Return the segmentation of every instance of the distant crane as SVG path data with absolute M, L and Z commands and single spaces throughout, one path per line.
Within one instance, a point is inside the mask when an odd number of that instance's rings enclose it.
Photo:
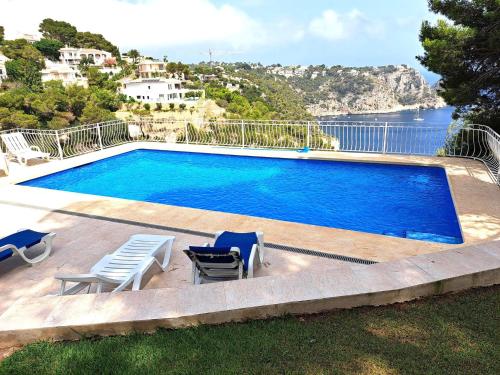
M 212 66 L 213 64 L 213 58 L 216 56 L 225 56 L 242 54 L 244 52 L 238 51 L 232 51 L 214 50 L 211 48 L 209 48 L 208 51 L 200 51 L 199 53 L 205 56 L 209 56 L 209 65 Z

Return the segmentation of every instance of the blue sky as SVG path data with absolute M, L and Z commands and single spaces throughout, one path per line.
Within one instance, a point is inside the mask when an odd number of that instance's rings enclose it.
M 208 59 L 206 52 L 210 47 L 214 52 L 215 60 L 291 64 L 314 64 L 359 66 L 368 65 L 407 64 L 421 69 L 414 57 L 422 52 L 418 38 L 420 23 L 425 19 L 436 21 L 436 16 L 427 10 L 427 0 L 312 0 L 308 1 L 262 0 L 28 0 L 0 0 L 0 24 L 6 27 L 7 36 L 23 32 L 29 33 L 36 32 L 38 23 L 45 17 L 65 20 L 84 30 L 101 33 L 124 50 L 136 48 L 145 54 L 160 57 L 166 54 L 172 60 L 195 62 Z M 432 75 L 425 75 L 433 80 Z
M 275 62 L 283 62 L 292 64 L 311 64 L 374 65 L 404 63 L 416 65 L 414 56 L 421 52 L 418 34 L 421 22 L 425 19 L 436 19 L 428 10 L 426 0 L 331 0 L 293 1 L 235 0 L 231 1 L 215 0 L 216 4 L 230 3 L 242 9 L 253 18 L 269 25 L 281 23 L 290 23 L 290 31 L 294 32 L 296 28 L 301 28 L 306 32 L 301 40 L 291 40 L 273 45 L 256 47 L 243 55 L 246 59 L 253 59 L 268 63 Z M 338 15 L 341 22 L 354 23 L 353 27 L 345 35 L 337 37 L 310 33 L 310 24 L 327 10 L 332 10 Z M 354 21 L 348 17 L 354 10 L 360 13 L 359 20 Z M 367 30 L 367 26 L 373 28 Z

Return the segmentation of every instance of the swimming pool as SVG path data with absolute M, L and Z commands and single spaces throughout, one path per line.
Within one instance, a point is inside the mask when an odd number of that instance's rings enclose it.
M 358 231 L 444 243 L 463 243 L 460 229 L 444 168 L 436 167 L 295 159 L 270 158 L 153 150 L 137 150 L 21 183 L 22 185 L 196 208 Z

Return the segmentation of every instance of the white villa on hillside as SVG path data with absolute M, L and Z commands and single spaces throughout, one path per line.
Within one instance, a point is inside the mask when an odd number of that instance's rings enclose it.
M 121 72 L 122 70 L 122 68 L 118 66 L 102 66 L 99 68 L 99 72 L 108 74 L 112 76 Z
M 79 64 L 82 58 L 86 57 L 93 58 L 95 66 L 103 66 L 106 60 L 112 57 L 111 53 L 106 51 L 94 49 L 86 48 L 82 48 L 64 47 L 59 50 L 60 54 L 60 59 L 62 63 L 67 64 L 71 66 L 75 66 Z
M 78 69 L 74 68 L 67 64 L 59 63 L 54 63 L 49 60 L 46 60 L 46 68 L 41 71 L 42 78 L 42 82 L 46 82 L 52 80 L 61 80 L 64 86 L 75 84 L 85 87 L 88 87 L 88 82 L 86 77 L 82 77 Z
M 166 69 L 166 63 L 162 61 L 148 60 L 143 60 L 138 63 L 138 73 L 141 78 L 153 78 L 163 76 L 165 76 L 167 72 Z
M 40 38 L 38 35 L 34 34 L 23 33 L 19 35 L 18 35 L 17 39 L 25 39 L 28 43 L 32 44 L 40 40 Z
M 122 81 L 121 92 L 128 97 L 138 101 L 153 103 L 162 103 L 180 101 L 184 99 L 186 91 L 187 92 L 191 90 L 182 88 L 182 80 L 171 78 L 140 78 L 135 80 L 126 80 Z
M 9 60 L 7 57 L 0 53 L 0 83 L 5 79 L 7 78 L 7 75 L 5 63 Z

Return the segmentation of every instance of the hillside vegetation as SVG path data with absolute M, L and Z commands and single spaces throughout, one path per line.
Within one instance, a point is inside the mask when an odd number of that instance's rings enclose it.
M 218 63 L 209 71 L 214 77 L 210 84 L 236 89 L 245 96 L 250 91 L 249 87 L 253 89 L 253 94 L 260 93 L 258 99 L 268 104 L 272 111 L 287 118 L 306 119 L 312 116 L 333 115 L 345 113 L 361 113 L 388 112 L 409 109 L 443 107 L 445 103 L 417 70 L 406 65 L 356 68 L 337 66 L 328 67 L 324 65 L 314 66 L 283 66 L 279 65 L 264 66 L 260 64 L 234 63 Z
M 315 116 L 344 113 L 382 112 L 421 107 L 428 108 L 442 106 L 443 102 L 415 69 L 404 66 L 395 66 L 352 68 L 337 66 L 297 66 L 285 67 L 278 65 L 264 66 L 260 64 L 236 63 L 203 63 L 190 65 L 165 60 L 166 76 L 183 79 L 184 87 L 194 90 L 185 96 L 192 99 L 183 103 L 163 105 L 159 103 L 142 103 L 120 94 L 121 78 L 138 78 L 137 63 L 143 58 L 137 49 L 128 51 L 129 61 L 122 60 L 118 48 L 101 35 L 80 31 L 69 23 L 47 18 L 38 26 L 43 38 L 32 44 L 23 39 L 5 40 L 0 34 L 0 51 L 9 59 L 6 63 L 8 79 L 2 83 L 0 91 L 0 128 L 5 129 L 16 127 L 57 129 L 87 123 L 104 121 L 116 118 L 116 112 L 120 110 L 120 118 L 133 116 L 176 117 L 185 117 L 183 112 L 189 112 L 188 118 L 209 120 L 216 118 L 270 120 L 313 120 Z M 121 72 L 112 76 L 102 72 L 90 61 L 82 60 L 77 72 L 87 79 L 88 87 L 69 85 L 63 86 L 60 81 L 42 82 L 41 71 L 49 60 L 58 61 L 59 49 L 65 45 L 101 49 L 112 53 Z M 197 102 L 200 90 L 206 94 Z M 216 108 L 207 112 L 207 107 L 213 107 L 214 102 Z M 203 105 L 207 98 L 210 105 Z

